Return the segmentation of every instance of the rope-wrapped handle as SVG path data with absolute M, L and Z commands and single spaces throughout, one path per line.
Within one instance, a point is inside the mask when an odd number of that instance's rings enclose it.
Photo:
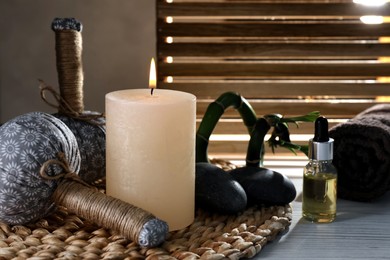
M 116 231 L 135 242 L 144 247 L 155 247 L 162 243 L 165 239 L 168 232 L 168 225 L 164 222 L 145 210 L 124 202 L 120 200 L 106 195 L 93 189 L 87 187 L 78 182 L 71 180 L 63 180 L 54 192 L 53 197 L 54 203 L 67 207 L 68 211 L 91 221 L 99 225 Z
M 52 23 L 52 29 L 55 33 L 55 38 L 56 60 L 58 77 L 61 97 L 70 105 L 72 110 L 81 113 L 84 111 L 83 91 L 83 85 L 84 77 L 82 65 L 82 37 L 81 32 L 82 28 L 82 24 L 73 18 L 55 18 Z M 65 114 L 69 111 L 58 111 Z
M 162 243 L 166 238 L 169 228 L 167 223 L 157 218 L 152 214 L 142 209 L 130 204 L 104 194 L 93 188 L 79 179 L 76 173 L 71 172 L 65 157 L 63 154 L 58 154 L 57 159 L 50 160 L 43 164 L 40 170 L 40 174 L 42 178 L 49 180 L 58 179 L 58 185 L 52 196 L 53 201 L 57 204 L 65 207 L 71 212 L 103 227 L 111 229 L 120 233 L 120 234 L 144 247 L 155 247 Z M 53 176 L 48 175 L 47 168 L 55 165 L 61 167 L 64 173 Z

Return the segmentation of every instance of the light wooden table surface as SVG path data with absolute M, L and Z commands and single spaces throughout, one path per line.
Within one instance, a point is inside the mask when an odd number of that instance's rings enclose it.
M 365 259 L 390 259 L 390 192 L 377 201 L 369 203 L 362 203 L 338 199 L 337 203 L 337 216 L 335 222 L 328 224 L 314 224 L 304 220 L 301 216 L 301 208 L 302 204 L 299 197 L 302 190 L 302 178 L 298 177 L 292 177 L 298 193 L 297 199 L 292 203 L 293 209 L 293 216 L 292 223 L 289 230 L 272 242 L 266 245 L 254 259 Z M 295 169 L 299 172 L 303 169 Z

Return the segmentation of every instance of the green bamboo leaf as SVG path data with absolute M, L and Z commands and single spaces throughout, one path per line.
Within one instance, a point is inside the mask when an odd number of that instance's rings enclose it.
M 279 121 L 286 123 L 294 123 L 296 124 L 300 122 L 313 122 L 320 116 L 320 112 L 318 111 L 313 111 L 305 115 L 294 117 L 284 117 Z
M 280 124 L 280 122 L 283 117 L 281 114 L 267 114 L 263 116 L 264 120 L 265 118 L 266 120 L 270 126 L 276 126 L 279 122 Z

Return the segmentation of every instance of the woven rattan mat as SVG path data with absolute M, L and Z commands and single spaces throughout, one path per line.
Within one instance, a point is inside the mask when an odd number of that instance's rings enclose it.
M 233 216 L 228 216 L 212 214 L 202 211 L 198 211 L 195 220 L 192 225 L 184 229 L 170 233 L 165 243 L 158 248 L 148 249 L 141 248 L 131 241 L 97 226 L 67 212 L 65 208 L 60 208 L 51 216 L 32 225 L 24 226 L 9 226 L 0 222 L 0 259 L 107 259 L 232 259 L 239 259 L 245 257 L 252 257 L 259 252 L 268 242 L 273 240 L 278 234 L 290 225 L 291 215 L 290 205 L 261 208 L 250 208 L 241 214 Z
M 141 248 L 135 243 L 117 234 L 111 232 L 73 214 L 68 213 L 65 208 L 60 207 L 51 215 L 33 224 L 22 226 L 10 226 L 0 221 L 0 259 L 68 259 L 186 259 L 231 259 L 250 258 L 256 255 L 267 243 L 271 241 L 291 224 L 292 212 L 290 205 L 258 208 L 260 207 L 252 207 L 237 215 L 225 215 L 211 214 L 202 210 L 198 210 L 194 221 L 190 226 L 178 231 L 170 232 L 166 240 L 160 247 L 151 249 Z M 213 163 L 227 170 L 237 167 L 223 160 L 212 160 Z M 105 183 L 103 181 L 95 184 L 104 192 Z

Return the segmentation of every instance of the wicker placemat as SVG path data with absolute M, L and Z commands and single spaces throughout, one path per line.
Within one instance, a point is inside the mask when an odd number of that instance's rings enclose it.
M 266 244 L 271 241 L 291 224 L 292 212 L 290 205 L 285 206 L 257 207 L 252 207 L 238 215 L 224 215 L 212 214 L 202 210 L 197 210 L 195 221 L 188 227 L 178 231 L 170 232 L 166 240 L 160 247 L 148 249 L 140 247 L 135 243 L 121 236 L 68 212 L 66 208 L 60 207 L 52 214 L 36 223 L 24 226 L 10 226 L 0 221 L 0 259 L 74 259 L 186 259 L 231 259 L 250 258 L 259 253 Z M 220 167 L 228 170 L 237 167 L 229 162 L 221 160 L 212 160 L 212 162 Z M 105 186 L 104 179 L 94 184 L 103 192 Z
M 149 249 L 140 248 L 137 244 L 107 230 L 99 227 L 72 214 L 68 214 L 65 208 L 60 208 L 51 216 L 32 225 L 24 226 L 9 226 L 0 222 L 0 259 L 84 259 L 216 259 L 239 259 L 245 257 L 252 257 L 259 252 L 266 243 L 273 240 L 276 236 L 290 225 L 291 215 L 290 205 L 262 208 L 250 208 L 241 214 L 233 216 L 227 216 L 212 214 L 202 211 L 198 211 L 194 223 L 185 229 L 169 233 L 167 240 L 161 247 Z

